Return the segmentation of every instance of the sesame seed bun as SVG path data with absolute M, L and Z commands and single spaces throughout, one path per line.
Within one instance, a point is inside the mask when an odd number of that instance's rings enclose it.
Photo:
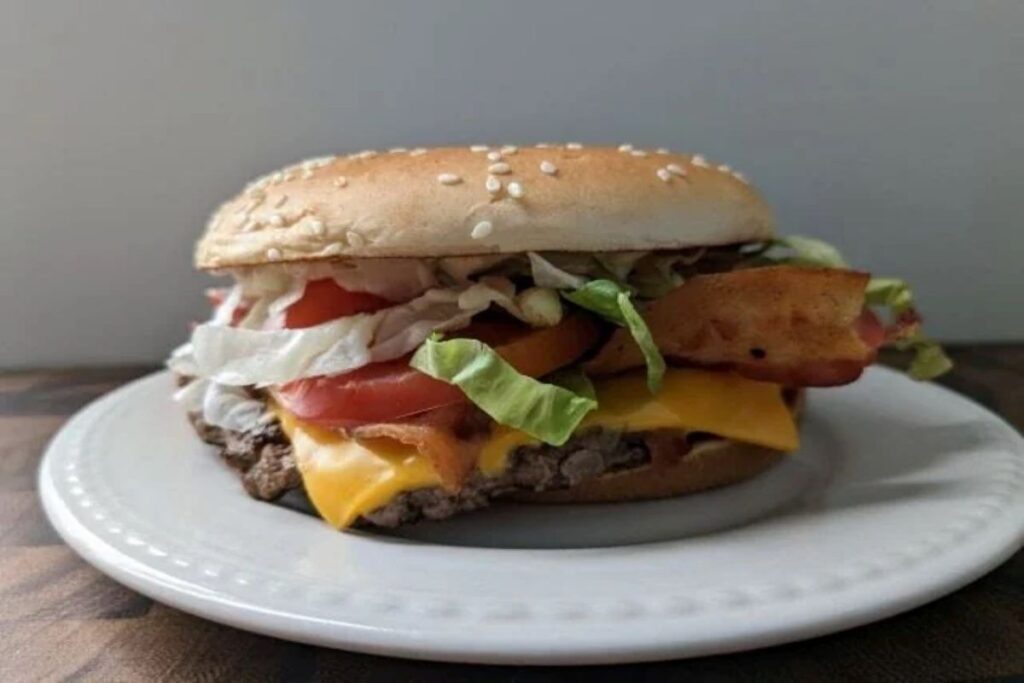
M 654 463 L 639 467 L 612 472 L 587 480 L 567 489 L 536 492 L 524 491 L 515 493 L 512 498 L 522 501 L 550 503 L 607 503 L 659 499 L 694 493 L 730 485 L 755 477 L 773 466 L 786 457 L 785 453 L 761 446 L 719 438 L 697 443 L 682 458 L 664 463 Z M 798 421 L 801 416 L 805 399 L 804 390 L 799 390 L 790 409 Z
M 695 155 L 674 154 L 665 150 L 589 147 L 571 144 L 539 147 L 465 147 L 371 152 L 309 160 L 256 180 L 214 214 L 196 248 L 195 265 L 203 270 L 287 261 L 325 260 L 343 257 L 423 257 L 547 251 L 607 251 L 672 249 L 762 240 L 773 236 L 773 220 L 766 204 L 739 173 Z

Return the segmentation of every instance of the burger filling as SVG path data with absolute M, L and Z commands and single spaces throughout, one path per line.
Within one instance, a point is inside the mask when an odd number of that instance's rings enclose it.
M 856 379 L 885 342 L 916 350 L 910 374 L 929 378 L 949 367 L 948 358 L 922 335 L 909 290 L 900 280 L 878 279 L 847 269 L 832 247 L 803 237 L 770 243 L 671 252 L 600 254 L 537 254 L 431 259 L 367 259 L 315 265 L 267 265 L 235 272 L 236 286 L 213 292 L 214 314 L 168 362 L 188 383 L 178 392 L 207 440 L 222 445 L 225 458 L 242 472 L 249 493 L 268 500 L 300 485 L 321 516 L 340 529 L 361 521 L 385 526 L 474 508 L 510 490 L 564 488 L 610 471 L 650 462 L 652 434 L 673 433 L 683 454 L 688 434 L 701 433 L 786 451 L 798 447 L 797 431 L 784 399 L 784 387 L 839 385 Z M 871 309 L 889 308 L 885 323 Z

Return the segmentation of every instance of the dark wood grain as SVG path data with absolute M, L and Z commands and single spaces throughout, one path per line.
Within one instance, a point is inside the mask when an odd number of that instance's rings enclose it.
M 258 636 L 208 622 L 150 601 L 97 573 L 64 546 L 43 517 L 35 493 L 35 471 L 44 445 L 70 414 L 94 398 L 151 369 L 147 368 L 24 372 L 0 375 L 0 681 L 43 680 L 285 680 L 396 681 L 515 681 L 676 679 L 701 680 L 834 680 L 903 681 L 980 679 L 1024 674 L 1024 553 L 1020 553 L 990 574 L 950 596 L 903 615 L 846 632 L 799 643 L 732 655 L 640 665 L 570 669 L 467 666 L 408 661 L 327 650 Z M 1001 414 L 1019 430 L 1024 429 L 1024 345 L 971 345 L 952 350 L 959 367 L 942 382 Z

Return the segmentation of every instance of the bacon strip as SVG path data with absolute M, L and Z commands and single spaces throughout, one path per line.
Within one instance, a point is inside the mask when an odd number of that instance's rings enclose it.
M 385 437 L 413 447 L 430 461 L 446 489 L 456 491 L 463 485 L 476 466 L 479 453 L 488 434 L 490 419 L 475 407 L 465 404 L 442 407 L 398 422 L 369 424 L 355 428 L 349 433 L 356 438 L 372 438 Z
M 650 303 L 641 311 L 661 352 L 669 359 L 678 363 L 728 368 L 748 377 L 793 386 L 829 386 L 853 382 L 876 357 L 877 343 L 865 339 L 858 330 L 869 275 L 857 271 L 776 266 L 696 276 L 663 297 Z M 585 368 L 594 375 L 609 374 L 643 365 L 643 356 L 627 331 L 618 329 Z

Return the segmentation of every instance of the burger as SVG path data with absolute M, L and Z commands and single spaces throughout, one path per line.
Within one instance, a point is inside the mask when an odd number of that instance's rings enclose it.
M 291 491 L 303 493 L 322 518 L 335 527 L 399 525 L 476 510 L 499 498 L 557 503 L 620 502 L 684 495 L 753 478 L 799 447 L 798 421 L 805 389 L 854 382 L 886 343 L 913 351 L 910 374 L 927 379 L 949 369 L 948 357 L 924 335 L 906 283 L 850 269 L 833 247 L 808 237 L 777 238 L 770 209 L 741 173 L 697 155 L 630 147 L 592 147 L 573 144 L 374 150 L 308 160 L 255 180 L 214 214 L 194 253 L 197 268 L 230 278 L 228 286 L 208 291 L 213 313 L 167 361 L 181 385 L 176 394 L 202 440 L 214 445 L 253 498 L 272 501 Z

